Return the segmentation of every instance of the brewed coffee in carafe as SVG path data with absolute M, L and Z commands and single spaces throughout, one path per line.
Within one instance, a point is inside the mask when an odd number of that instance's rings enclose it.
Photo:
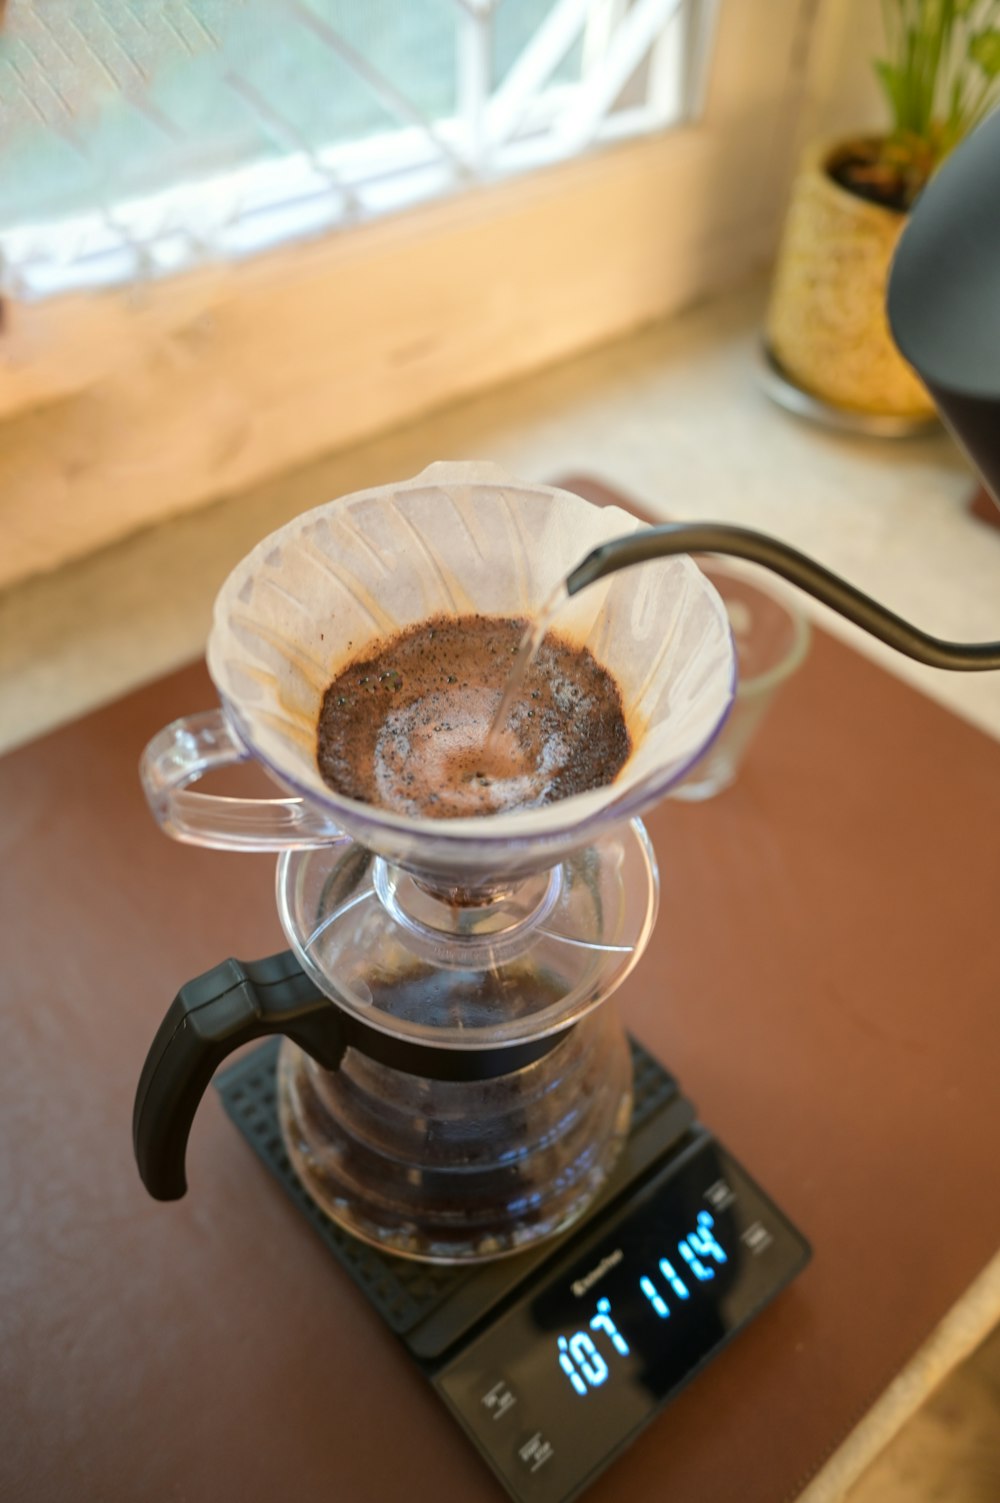
M 628 514 L 479 465 L 435 465 L 413 480 L 319 506 L 265 540 L 233 571 L 217 598 L 207 660 L 222 706 L 168 726 L 146 748 L 142 777 L 153 812 L 169 835 L 219 849 L 278 851 L 277 906 L 289 949 L 262 962 L 227 962 L 181 989 L 149 1053 L 136 1100 L 134 1135 L 140 1170 L 152 1194 L 167 1199 L 184 1193 L 186 1135 L 206 1083 L 229 1050 L 257 1036 L 284 1034 L 277 1075 L 281 1131 L 292 1166 L 315 1203 L 349 1232 L 394 1253 L 446 1263 L 495 1258 L 557 1234 L 581 1216 L 608 1181 L 628 1128 L 631 1100 L 630 1050 L 609 998 L 640 958 L 656 915 L 657 868 L 639 815 L 683 776 L 719 727 L 734 694 L 734 662 L 726 611 L 711 585 L 687 558 L 635 569 L 567 604 L 505 728 L 507 745 L 469 757 L 473 736 L 488 733 L 523 627 L 585 550 L 638 525 Z M 192 787 L 204 772 L 255 758 L 277 783 L 273 800 L 222 799 Z M 332 747 L 343 777 L 324 776 L 323 747 Z M 548 794 L 538 792 L 538 762 L 550 757 Z M 476 673 L 484 653 L 505 666 Z M 419 647 L 443 650 L 436 666 Z

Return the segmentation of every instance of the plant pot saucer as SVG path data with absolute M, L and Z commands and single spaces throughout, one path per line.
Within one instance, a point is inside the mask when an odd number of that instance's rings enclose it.
M 788 411 L 816 422 L 829 429 L 874 437 L 897 439 L 931 435 L 940 429 L 940 422 L 936 415 L 914 416 L 869 413 L 833 403 L 798 385 L 782 367 L 766 341 L 762 340 L 758 348 L 757 373 L 761 387 L 774 402 Z

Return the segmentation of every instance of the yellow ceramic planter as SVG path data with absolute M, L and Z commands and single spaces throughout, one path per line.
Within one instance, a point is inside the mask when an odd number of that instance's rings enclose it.
M 844 143 L 813 147 L 805 157 L 793 186 L 765 325 L 769 348 L 788 378 L 829 403 L 869 413 L 921 417 L 934 413 L 932 400 L 893 344 L 885 313 L 887 275 L 895 245 L 908 219 L 905 214 L 862 199 L 842 188 L 827 172 L 825 165 L 844 149 Z

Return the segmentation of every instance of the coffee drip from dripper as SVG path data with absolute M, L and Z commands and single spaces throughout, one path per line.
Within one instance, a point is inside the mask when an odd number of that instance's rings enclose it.
M 694 563 L 680 558 L 595 586 L 560 614 L 559 637 L 588 649 L 619 686 L 633 750 L 613 783 L 538 808 L 447 820 L 411 817 L 337 795 L 322 779 L 316 761 L 316 722 L 326 686 L 372 644 L 435 616 L 529 618 L 583 551 L 638 525 L 629 515 L 547 487 L 524 485 L 490 466 L 436 465 L 404 485 L 362 493 L 309 512 L 264 541 L 235 569 L 218 596 L 207 661 L 223 707 L 169 726 L 147 747 L 142 776 L 151 807 L 167 834 L 214 848 L 279 851 L 276 901 L 290 952 L 253 965 L 228 962 L 182 989 L 153 1044 L 138 1090 L 133 1134 L 143 1181 L 161 1199 L 184 1194 L 186 1134 L 210 1074 L 233 1047 L 261 1034 L 284 1033 L 278 1076 L 282 1132 L 292 1165 L 316 1203 L 353 1234 L 403 1255 L 448 1262 L 499 1256 L 558 1232 L 583 1213 L 608 1179 L 627 1129 L 631 1100 L 629 1048 L 607 999 L 636 963 L 648 938 L 658 902 L 655 862 L 638 816 L 683 776 L 721 725 L 734 692 L 734 658 L 725 607 Z M 264 765 L 283 795 L 272 800 L 218 799 L 190 787 L 204 772 L 252 758 Z

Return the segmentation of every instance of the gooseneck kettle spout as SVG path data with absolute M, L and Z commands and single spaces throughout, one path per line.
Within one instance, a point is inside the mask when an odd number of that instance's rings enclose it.
M 1000 110 L 989 117 L 945 163 L 920 198 L 897 248 L 890 278 L 887 310 L 895 341 L 930 390 L 940 414 L 996 498 L 1000 498 Z M 830 571 L 783 542 L 754 531 L 717 523 L 673 523 L 642 530 L 600 545 L 568 575 L 565 584 L 570 595 L 618 569 L 655 558 L 686 552 L 727 554 L 746 559 L 772 570 L 882 641 L 915 660 L 943 669 L 968 671 L 1000 669 L 1000 642 L 962 644 L 940 640 L 913 626 Z
M 934 667 L 953 670 L 983 670 L 1000 668 L 1000 642 L 962 644 L 938 639 L 910 624 L 826 568 L 790 546 L 763 533 L 721 523 L 672 523 L 643 529 L 608 542 L 592 550 L 566 578 L 565 587 L 569 596 L 623 567 L 680 553 L 715 553 L 739 557 L 770 569 L 890 646 L 916 660 Z

